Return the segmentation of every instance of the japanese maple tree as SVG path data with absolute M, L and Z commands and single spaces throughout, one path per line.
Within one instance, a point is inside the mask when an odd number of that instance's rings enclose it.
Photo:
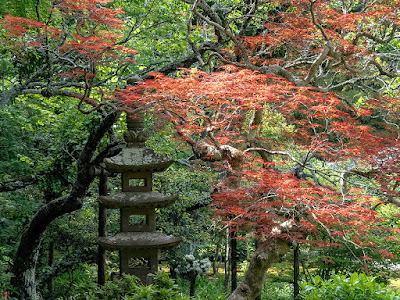
M 195 18 L 210 30 L 214 30 L 217 42 L 224 42 L 226 47 L 199 58 L 199 64 L 220 66 L 222 71 L 207 72 L 182 68 L 177 78 L 169 78 L 159 74 L 152 74 L 155 78 L 123 90 L 119 96 L 122 102 L 165 117 L 173 123 L 179 136 L 191 146 L 197 158 L 217 162 L 220 169 L 226 171 L 227 179 L 218 185 L 219 192 L 214 195 L 216 213 L 235 231 L 246 230 L 261 240 L 243 281 L 229 299 L 254 299 L 260 294 L 268 267 L 281 255 L 286 253 L 294 242 L 326 246 L 348 243 L 361 247 L 377 247 L 367 239 L 372 229 L 381 230 L 380 218 L 375 210 L 376 206 L 389 202 L 397 204 L 399 180 L 398 98 L 391 91 L 398 86 L 397 64 L 389 59 L 397 53 L 398 23 L 398 2 L 374 1 L 357 2 L 351 1 L 246 1 L 235 6 L 222 16 L 204 1 L 188 1 L 193 4 L 188 23 L 188 34 Z M 286 121 L 286 129 L 274 137 L 264 134 L 272 113 L 283 115 Z M 361 188 L 351 179 L 358 176 L 371 180 L 370 186 L 380 193 Z M 358 90 L 358 103 L 349 100 L 344 89 Z M 384 249 L 380 249 L 383 256 L 394 257 Z M 322 234 L 328 235 L 332 243 L 320 238 Z M 197 52 L 196 43 L 191 41 L 192 51 Z M 357 259 L 369 261 L 369 256 L 365 255 Z M 373 119 L 379 119 L 379 123 L 372 124 Z
M 5 104 L 19 95 L 30 94 L 38 94 L 46 97 L 59 96 L 77 97 L 80 101 L 79 110 L 83 102 L 85 102 L 96 108 L 104 99 L 103 89 L 107 88 L 113 78 L 122 76 L 127 66 L 133 62 L 132 56 L 138 52 L 123 45 L 124 38 L 122 34 L 124 27 L 123 22 L 119 16 L 123 13 L 122 9 L 111 9 L 106 7 L 108 0 L 98 1 L 65 1 L 53 1 L 48 13 L 40 13 L 38 7 L 36 19 L 31 19 L 7 15 L 0 21 L 4 32 L 1 44 L 14 54 L 14 65 L 19 74 L 18 83 L 11 81 L 6 83 L 2 94 L 1 105 Z M 94 100 L 93 94 L 99 98 Z

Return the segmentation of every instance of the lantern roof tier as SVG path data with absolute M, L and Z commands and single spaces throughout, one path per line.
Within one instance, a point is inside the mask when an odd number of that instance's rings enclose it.
M 158 192 L 122 192 L 115 195 L 109 196 L 100 196 L 99 201 L 107 208 L 115 209 L 122 208 L 161 208 L 166 207 L 170 205 L 178 199 L 178 196 L 174 195 L 164 195 Z
M 169 235 L 160 232 L 154 231 L 156 232 L 121 232 L 112 237 L 99 237 L 99 241 L 100 245 L 109 250 L 127 250 L 150 249 L 164 249 L 172 247 L 177 245 L 182 239 L 182 237 L 177 237 Z
M 133 172 L 149 173 L 166 171 L 165 170 L 172 164 L 172 160 L 161 155 L 157 153 L 151 149 L 144 147 L 125 147 L 118 155 L 108 158 L 104 160 L 106 167 L 107 171 L 116 173 Z

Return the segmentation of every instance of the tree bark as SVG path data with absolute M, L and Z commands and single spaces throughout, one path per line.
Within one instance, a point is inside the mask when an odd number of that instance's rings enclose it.
M 230 233 L 231 251 L 230 250 L 231 254 L 230 256 L 231 258 L 231 291 L 233 292 L 237 287 L 237 248 L 236 231 L 235 233 L 234 231 Z
M 99 243 L 98 248 L 98 284 L 103 286 L 105 283 L 105 263 L 106 259 L 105 250 Z M 101 237 L 106 237 L 106 228 L 107 210 L 103 204 L 99 202 L 99 213 L 98 236 Z M 99 196 L 107 195 L 107 186 L 108 178 L 103 172 L 100 176 L 99 189 Z
M 18 292 L 15 296 L 19 299 L 37 300 L 36 281 L 36 267 L 38 259 L 41 240 L 42 236 L 49 224 L 57 218 L 65 214 L 72 212 L 81 208 L 83 203 L 84 198 L 90 185 L 94 178 L 94 174 L 91 170 L 93 166 L 93 162 L 96 158 L 92 160 L 94 154 L 101 139 L 118 118 L 119 112 L 113 112 L 104 118 L 103 122 L 93 130 L 89 136 L 84 149 L 82 152 L 78 161 L 78 171 L 77 178 L 68 195 L 62 196 L 48 203 L 39 209 L 39 210 L 34 216 L 26 231 L 22 235 L 18 248 L 14 262 L 12 283 Z
M 229 280 L 230 272 L 230 252 L 229 233 L 229 229 L 226 229 L 225 242 L 224 264 L 224 290 L 227 291 L 228 291 Z
M 192 276 L 190 279 L 190 297 L 194 297 L 195 296 L 196 280 L 196 276 Z
M 14 263 L 13 270 L 14 276 L 12 280 L 12 283 L 20 293 L 18 296 L 22 299 L 37 299 L 36 282 L 36 266 L 39 254 L 41 239 L 42 235 L 49 224 L 58 217 L 64 214 L 80 209 L 82 205 L 83 197 L 76 198 L 69 195 L 61 197 L 44 206 L 37 212 L 26 231 L 22 235 Z
M 250 261 L 249 267 L 245 274 L 243 281 L 231 295 L 226 300 L 254 300 L 261 293 L 266 277 L 266 272 L 271 265 L 279 259 L 279 257 L 287 253 L 291 249 L 291 245 L 290 241 L 275 239 L 271 239 L 260 244 Z
M 218 268 L 217 264 L 220 250 L 220 240 L 217 240 L 216 247 L 216 249 L 214 257 L 212 266 L 213 268 L 213 275 L 216 275 L 218 272 Z
M 48 263 L 47 263 L 49 268 L 51 268 L 53 267 L 54 257 L 54 242 L 53 240 L 49 243 L 48 252 Z M 47 283 L 48 290 L 51 295 L 53 291 L 53 277 L 50 277 Z
M 298 243 L 297 242 L 294 246 L 294 259 L 293 263 L 294 279 L 294 300 L 297 300 L 299 295 L 300 290 L 299 283 L 300 272 L 299 271 L 299 262 L 300 248 Z

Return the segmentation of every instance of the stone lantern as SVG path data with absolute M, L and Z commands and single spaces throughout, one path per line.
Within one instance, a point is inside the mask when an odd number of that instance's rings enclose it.
M 155 209 L 166 207 L 176 201 L 177 196 L 168 196 L 152 191 L 152 181 L 153 173 L 165 171 L 171 165 L 172 161 L 145 147 L 146 136 L 142 117 L 127 115 L 127 130 L 124 134 L 126 145 L 120 153 L 114 157 L 105 159 L 105 170 L 112 173 L 121 173 L 122 183 L 122 192 L 112 196 L 102 195 L 99 199 L 101 209 L 120 209 L 120 232 L 111 237 L 107 237 L 105 232 L 99 236 L 100 248 L 119 251 L 120 257 L 120 272 L 134 275 L 140 278 L 144 284 L 151 284 L 151 277 L 147 275 L 158 271 L 158 250 L 172 247 L 178 244 L 182 238 L 168 235 L 156 231 L 156 216 Z M 104 254 L 103 257 L 103 267 L 98 270 L 104 273 Z M 102 218 L 98 218 L 100 223 Z

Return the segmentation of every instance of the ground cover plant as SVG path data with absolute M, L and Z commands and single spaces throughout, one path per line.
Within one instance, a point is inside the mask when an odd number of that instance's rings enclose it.
M 300 285 L 303 291 L 301 298 L 304 299 L 399 299 L 400 297 L 399 293 L 386 288 L 383 283 L 376 283 L 374 276 L 368 276 L 364 274 L 353 273 L 348 275 L 332 274 L 329 279 L 325 280 L 321 279 L 318 275 L 314 277 L 311 282 L 304 282 Z

